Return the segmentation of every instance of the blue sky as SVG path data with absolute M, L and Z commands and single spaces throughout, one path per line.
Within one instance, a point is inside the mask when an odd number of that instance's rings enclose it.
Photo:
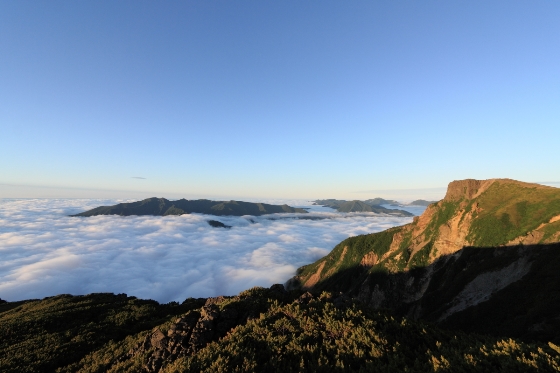
M 192 1 L 16 2 L 0 1 L 0 197 L 131 197 L 143 195 L 195 198 L 367 198 L 379 196 L 428 197 L 454 179 L 506 177 L 526 181 L 560 181 L 560 21 L 560 1 L 350 1 Z

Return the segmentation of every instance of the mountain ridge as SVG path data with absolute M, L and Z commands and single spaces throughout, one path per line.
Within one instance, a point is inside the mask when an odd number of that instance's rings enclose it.
M 560 370 L 560 242 L 560 190 L 507 179 L 452 181 L 444 200 L 429 205 L 424 214 L 414 218 L 412 223 L 373 234 L 351 237 L 338 244 L 327 256 L 299 269 L 287 290 L 280 283 L 267 288 L 252 288 L 236 296 L 186 300 L 164 304 L 120 294 L 60 295 L 39 300 L 0 303 L 0 370 L 7 372 L 142 372 L 149 373 L 202 372 L 338 372 L 401 371 L 554 372 Z M 167 206 L 156 199 L 150 206 L 163 211 Z
M 139 201 L 128 203 L 120 203 L 116 205 L 108 206 L 102 206 L 80 213 L 70 216 L 77 217 L 87 217 L 101 215 L 118 215 L 122 216 L 141 215 L 153 215 L 157 216 L 178 215 L 194 213 L 199 213 L 220 216 L 237 216 L 250 215 L 257 216 L 275 213 L 308 213 L 306 209 L 292 207 L 287 205 L 275 205 L 263 203 L 257 203 L 238 201 L 214 201 L 205 199 L 193 200 L 179 199 L 181 200 L 172 201 L 162 198 L 153 197 Z
M 398 209 L 389 209 L 379 205 L 378 202 L 387 203 L 398 203 L 395 201 L 385 200 L 378 198 L 364 201 L 356 200 L 351 201 L 331 199 L 321 200 L 314 200 L 314 204 L 332 208 L 340 212 L 366 212 L 383 213 L 398 216 L 403 216 L 410 217 L 415 215 L 410 212 Z
M 468 180 L 450 182 L 445 198 L 428 206 L 422 215 L 414 218 L 412 223 L 377 233 L 349 238 L 338 245 L 325 257 L 299 269 L 297 275 L 288 282 L 288 286 L 316 292 L 325 291 L 343 292 L 376 308 L 388 308 L 413 318 L 421 318 L 452 327 L 485 324 L 477 321 L 475 315 L 482 319 L 494 319 L 490 304 L 507 314 L 506 321 L 496 321 L 493 333 L 503 333 L 512 327 L 511 320 L 528 315 L 517 332 L 518 336 L 538 339 L 539 329 L 549 329 L 560 336 L 560 325 L 548 310 L 560 313 L 560 300 L 553 284 L 560 286 L 560 277 L 549 263 L 560 263 L 560 189 L 508 179 Z M 512 287 L 525 297 L 518 305 L 512 305 Z M 511 313 L 501 304 L 509 304 L 517 313 Z

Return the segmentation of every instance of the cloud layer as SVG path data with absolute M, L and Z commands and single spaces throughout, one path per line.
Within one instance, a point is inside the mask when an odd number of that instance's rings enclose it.
M 269 286 L 274 283 L 283 283 L 293 275 L 298 266 L 312 262 L 325 255 L 338 243 L 349 236 L 380 231 L 393 226 L 410 222 L 412 218 L 401 218 L 370 214 L 342 214 L 327 208 L 311 206 L 311 213 L 303 215 L 306 219 L 298 219 L 302 214 L 287 214 L 256 217 L 216 217 L 198 214 L 161 217 L 143 216 L 137 217 L 103 216 L 80 218 L 67 216 L 99 206 L 114 204 L 123 200 L 62 199 L 0 199 L 0 298 L 11 301 L 56 295 L 61 293 L 84 294 L 95 292 L 125 293 L 162 302 L 181 301 L 188 297 L 204 297 L 235 294 L 253 286 Z M 206 222 L 211 219 L 220 220 L 232 229 L 213 228 Z M 303 202 L 289 201 L 292 205 L 305 206 Z

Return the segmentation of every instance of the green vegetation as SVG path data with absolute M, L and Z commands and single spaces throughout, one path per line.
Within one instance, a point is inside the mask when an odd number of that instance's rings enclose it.
M 476 246 L 495 246 L 504 244 L 537 228 L 542 223 L 547 223 L 553 217 L 560 214 L 560 191 L 555 188 L 531 188 L 513 183 L 506 183 L 494 182 L 477 200 L 481 209 L 477 217 L 473 222 L 467 238 Z
M 421 200 L 415 200 L 408 204 L 410 206 L 427 206 L 433 203 L 435 203 L 438 201 L 430 201 L 419 199 Z
M 439 207 L 428 225 L 425 230 L 425 237 L 432 239 L 436 239 L 440 226 L 448 222 L 459 210 L 460 202 L 456 201 L 446 201 L 444 200 L 440 202 Z
M 430 242 L 422 248 L 417 252 L 415 253 L 410 262 L 409 265 L 410 268 L 415 268 L 426 267 L 429 263 L 430 253 L 432 252 L 433 244 L 434 243 Z
M 10 303 L 4 303 L 0 311 L 0 372 L 47 372 L 68 365 L 112 340 L 117 341 L 124 339 L 128 335 L 152 328 L 176 315 L 201 306 L 200 301 L 191 300 L 181 305 L 174 303 L 162 305 L 150 300 L 141 300 L 121 294 L 93 294 L 86 296 L 61 295 L 44 299 L 16 303 L 16 307 L 9 309 Z
M 210 325 L 204 310 L 204 300 L 191 299 L 181 304 L 160 305 L 156 302 L 140 300 L 122 295 L 100 294 L 78 297 L 66 295 L 28 302 L 0 313 L 0 323 L 3 338 L 0 347 L 0 371 L 5 372 L 136 372 L 146 369 L 168 373 L 191 372 L 385 372 L 392 371 L 415 372 L 450 371 L 505 372 L 552 372 L 560 370 L 560 347 L 552 343 L 525 343 L 517 340 L 448 331 L 372 309 L 339 296 L 324 292 L 319 296 L 298 292 L 287 293 L 274 288 L 252 288 L 235 297 L 217 298 L 207 304 L 215 304 L 214 313 L 224 315 L 245 314 L 229 331 L 225 331 L 194 350 L 186 348 L 180 353 L 164 359 L 157 369 L 146 368 L 149 360 L 161 355 L 163 351 L 154 345 L 143 347 L 154 331 L 161 330 L 166 335 L 178 317 L 201 317 L 197 325 Z
M 299 268 L 297 275 L 303 278 L 307 278 L 317 272 L 322 263 L 325 262 L 321 274 L 332 274 L 343 273 L 348 270 L 353 273 L 349 276 L 326 277 L 314 288 L 318 291 L 324 289 L 328 289 L 332 291 L 353 288 L 367 272 L 367 268 L 358 269 L 359 264 L 366 253 L 374 253 L 379 258 L 386 253 L 392 241 L 395 234 L 401 231 L 402 227 L 398 227 L 377 233 L 357 236 L 348 238 L 340 243 L 325 257 L 312 264 Z
M 351 201 L 330 199 L 324 200 L 317 200 L 313 202 L 316 204 L 321 205 L 335 209 L 340 212 L 366 212 L 383 213 L 401 216 L 414 216 L 414 215 L 406 211 L 398 209 L 390 209 L 380 206 L 380 204 L 391 203 L 398 203 L 395 201 L 390 201 L 377 198 L 364 201 L 355 200 Z
M 122 203 L 112 206 L 101 206 L 85 212 L 71 216 L 78 216 L 85 217 L 101 215 L 119 215 L 123 216 L 138 215 L 157 215 L 161 216 L 174 215 L 179 215 L 193 213 L 201 213 L 222 216 L 227 215 L 236 216 L 249 215 L 258 216 L 266 214 L 279 213 L 307 213 L 308 211 L 304 209 L 291 207 L 287 205 L 273 205 L 262 203 L 256 203 L 237 201 L 214 201 L 202 199 L 198 200 L 190 200 L 182 199 L 175 201 L 170 201 L 164 198 L 158 198 L 154 197 L 140 201 L 129 203 Z
M 545 242 L 551 238 L 560 231 L 560 220 L 555 222 L 554 222 L 545 226 L 542 230 L 543 232 L 543 236 L 541 240 L 541 242 Z
M 0 372 L 264 372 L 434 372 L 545 372 L 560 371 L 560 275 L 560 243 L 549 243 L 559 237 L 560 221 L 550 221 L 560 215 L 560 190 L 505 180 L 497 180 L 475 198 L 481 184 L 469 179 L 465 184 L 457 181 L 446 199 L 429 207 L 427 215 L 407 225 L 376 233 L 348 238 L 336 246 L 326 257 L 299 269 L 291 284 L 296 289 L 287 292 L 277 284 L 270 289 L 254 288 L 233 297 L 188 300 L 183 303 L 161 304 L 124 295 L 103 294 L 75 297 L 68 295 L 13 303 L 0 301 Z M 129 215 L 141 208 L 162 215 L 184 211 L 180 201 L 150 200 L 95 209 L 91 211 Z M 265 214 L 270 205 L 256 204 L 250 207 L 234 201 L 211 206 L 211 201 L 192 201 L 209 206 L 215 213 L 225 215 L 248 208 Z M 531 242 L 548 242 L 540 245 L 502 246 L 512 240 L 536 230 Z M 395 315 L 413 315 L 452 330 L 446 330 Z M 307 283 L 314 295 L 298 289 Z M 367 304 L 387 308 L 383 312 L 369 308 Z M 445 254 L 432 264 L 438 250 Z M 278 206 L 283 211 L 288 211 L 290 206 Z M 362 303 L 357 303 L 349 297 L 356 296 Z M 217 227 L 224 223 L 210 221 Z
M 323 293 L 321 297 L 312 300 L 307 304 L 293 303 L 285 305 L 277 303 L 259 318 L 237 328 L 225 338 L 210 345 L 195 355 L 179 359 L 164 370 L 168 373 L 193 372 L 428 372 L 439 371 L 516 372 L 559 371 L 560 357 L 552 345 L 529 345 L 510 339 L 501 339 L 443 331 L 421 323 L 413 322 L 352 304 L 346 308 L 337 307 L 331 302 L 331 294 Z

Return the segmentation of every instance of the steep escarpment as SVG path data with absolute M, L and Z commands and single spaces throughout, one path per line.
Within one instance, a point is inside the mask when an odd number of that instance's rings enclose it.
M 300 268 L 296 276 L 288 282 L 291 287 L 299 287 L 316 292 L 324 290 L 344 292 L 374 307 L 390 308 L 416 318 L 424 318 L 451 326 L 468 326 L 471 318 L 492 313 L 487 304 L 507 304 L 512 287 L 517 287 L 527 300 L 510 309 L 518 312 L 509 316 L 515 318 L 532 309 L 534 317 L 521 322 L 516 335 L 534 338 L 551 325 L 560 333 L 560 324 L 548 314 L 547 307 L 560 312 L 560 303 L 554 295 L 555 291 L 548 284 L 560 284 L 559 277 L 548 263 L 557 263 L 560 256 L 557 243 L 560 237 L 560 189 L 506 179 L 476 180 L 469 179 L 450 183 L 444 199 L 428 206 L 424 213 L 409 224 L 378 233 L 349 238 L 338 245 L 330 254 L 314 263 Z M 502 323 L 493 322 L 493 330 L 498 334 L 508 328 L 510 320 Z M 344 248 L 344 260 L 340 259 Z M 474 321 L 473 325 L 485 324 Z M 540 287 L 532 285 L 543 282 Z M 538 311 L 531 303 L 538 305 Z
M 157 215 L 161 216 L 172 215 L 179 215 L 193 213 L 198 213 L 222 216 L 226 215 L 235 216 L 251 215 L 256 216 L 275 213 L 307 213 L 307 210 L 299 208 L 294 208 L 287 205 L 276 205 L 238 201 L 214 201 L 202 199 L 198 200 L 189 200 L 183 199 L 172 201 L 162 198 L 153 197 L 140 201 L 128 203 L 122 203 L 111 206 L 102 206 L 74 215 L 84 217 L 103 215 L 119 215 L 123 216 L 138 215 Z

